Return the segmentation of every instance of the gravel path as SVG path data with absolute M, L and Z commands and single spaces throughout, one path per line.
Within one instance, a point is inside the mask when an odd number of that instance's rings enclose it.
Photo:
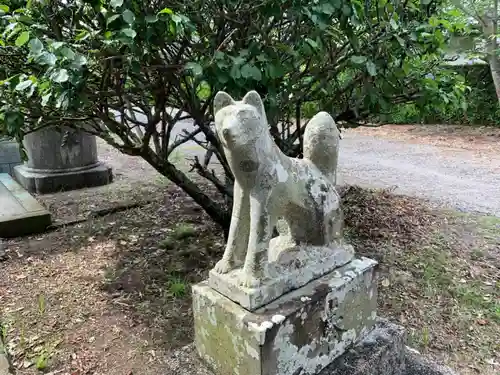
M 423 198 L 442 206 L 452 207 L 464 211 L 475 211 L 500 216 L 500 152 L 496 154 L 481 155 L 465 150 L 388 140 L 351 133 L 346 133 L 342 140 L 339 160 L 340 182 L 368 187 L 390 188 L 394 187 L 396 193 Z
M 493 151 L 482 154 L 458 148 L 453 148 L 440 145 L 417 144 L 403 141 L 389 140 L 370 135 L 359 134 L 354 131 L 345 131 L 341 143 L 339 166 L 339 183 L 355 184 L 366 187 L 393 188 L 396 193 L 427 199 L 439 206 L 450 207 L 464 211 L 475 211 L 500 216 L 500 152 Z M 122 155 L 100 143 L 100 157 L 111 165 L 117 174 L 128 180 L 144 179 L 146 175 L 152 176 L 158 174 L 142 160 L 131 161 L 128 156 Z M 192 159 L 194 155 L 203 158 L 204 152 L 195 142 L 188 142 L 182 146 L 182 155 Z M 184 121 L 171 132 L 173 141 L 185 129 L 189 131 L 193 129 L 189 121 Z M 132 165 L 140 164 L 140 174 Z M 197 138 L 204 138 L 200 134 Z

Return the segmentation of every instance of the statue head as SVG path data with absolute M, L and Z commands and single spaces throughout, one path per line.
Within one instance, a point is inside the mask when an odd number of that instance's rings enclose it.
M 219 138 L 225 147 L 232 149 L 241 147 L 249 143 L 254 143 L 267 129 L 267 121 L 262 100 L 258 93 L 254 91 L 247 93 L 241 101 L 236 101 L 228 94 L 221 91 L 216 94 L 214 101 L 215 123 L 216 130 Z

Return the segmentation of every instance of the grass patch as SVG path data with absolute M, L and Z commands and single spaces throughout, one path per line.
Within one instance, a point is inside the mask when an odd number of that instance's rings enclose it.
M 166 285 L 167 295 L 170 296 L 177 298 L 181 298 L 186 296 L 188 290 L 188 286 L 187 282 L 179 277 L 175 276 L 171 277 L 167 281 Z
M 196 229 L 193 225 L 186 223 L 180 223 L 180 224 L 176 226 L 172 234 L 172 238 L 176 240 L 184 240 L 195 236 L 197 232 L 196 233 Z
M 38 319 L 33 322 L 26 322 L 21 315 L 17 315 L 12 313 L 4 313 L 1 318 L 0 331 L 1 336 L 0 341 L 0 351 L 8 355 L 13 363 L 14 367 L 21 368 L 25 370 L 33 368 L 39 371 L 45 371 L 49 370 L 50 364 L 50 360 L 56 352 L 58 347 L 62 341 L 51 336 L 42 336 L 36 333 L 41 329 L 43 330 L 47 329 L 45 320 L 46 306 L 45 298 L 43 294 L 40 294 L 33 306 L 27 306 L 26 309 L 31 308 L 34 316 L 38 315 Z
M 176 246 L 176 242 L 171 236 L 168 237 L 161 241 L 159 245 L 160 247 L 161 248 L 165 250 L 171 250 L 175 248 Z
M 172 250 L 177 248 L 180 243 L 184 243 L 184 241 L 194 237 L 197 235 L 196 227 L 188 223 L 179 223 L 173 230 L 171 234 L 164 239 L 159 243 L 160 248 L 167 250 Z

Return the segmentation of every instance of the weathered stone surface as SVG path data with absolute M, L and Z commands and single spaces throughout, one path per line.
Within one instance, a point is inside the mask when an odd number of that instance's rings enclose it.
M 28 157 L 28 162 L 15 168 L 14 173 L 16 178 L 28 191 L 42 194 L 66 190 L 105 185 L 112 182 L 112 173 L 110 168 L 97 159 L 97 146 L 95 136 L 79 131 L 64 129 L 60 132 L 52 128 L 45 128 L 39 131 L 26 135 L 23 141 Z
M 14 174 L 18 182 L 28 191 L 39 194 L 46 194 L 54 192 L 73 190 L 89 187 L 93 187 L 105 185 L 111 183 L 113 178 L 111 168 L 99 162 L 91 168 L 70 171 L 53 173 L 45 172 L 39 172 L 28 168 L 24 165 L 19 165 L 14 168 Z
M 321 371 L 319 375 L 458 375 L 449 369 L 426 360 L 418 354 L 405 347 L 406 333 L 404 328 L 382 319 L 377 319 L 375 326 L 366 336 L 345 353 L 336 359 L 328 366 Z M 220 375 L 220 373 L 209 370 L 200 359 L 193 343 L 172 352 L 166 358 L 167 367 L 165 373 L 170 375 Z M 251 372 L 244 375 L 256 375 Z
M 14 167 L 22 163 L 18 143 L 13 140 L 2 138 L 0 138 L 0 173 L 6 173 L 13 174 Z
M 228 278 L 211 279 L 211 285 L 216 288 L 223 283 L 222 293 L 230 291 L 229 298 L 234 298 L 236 284 L 246 288 L 257 288 L 266 280 L 274 277 L 270 264 L 284 252 L 317 251 L 320 247 L 331 258 L 336 251 L 344 252 L 338 256 L 338 261 L 346 256 L 342 242 L 342 214 L 339 196 L 335 187 L 339 132 L 332 117 L 325 112 L 320 112 L 309 121 L 304 136 L 304 159 L 299 159 L 287 157 L 278 147 L 271 136 L 263 103 L 258 93 L 251 91 L 240 101 L 234 101 L 227 93 L 219 92 L 214 99 L 215 127 L 231 169 L 235 177 L 232 216 L 227 245 L 222 260 L 217 263 L 213 273 L 224 274 L 239 268 L 238 272 L 229 274 L 229 278 L 237 278 L 229 289 Z M 267 287 L 255 293 L 266 302 L 277 296 L 266 297 Z M 272 233 L 279 219 L 285 224 L 278 227 L 279 236 L 271 241 Z M 301 284 L 307 283 L 304 272 Z M 248 291 L 241 291 L 247 296 Z
M 319 375 L 405 375 L 405 349 L 406 333 L 403 327 L 388 322 L 382 319 L 378 319 L 377 323 L 370 333 L 354 346 L 321 372 Z
M 14 237 L 44 231 L 51 223 L 51 218 L 50 213 L 16 182 L 7 174 L 0 174 L 0 237 Z
M 299 373 L 303 375 L 316 374 L 344 352 L 356 341 L 368 333 L 376 319 L 376 284 L 374 280 L 374 270 L 376 262 L 367 258 L 356 259 L 332 272 L 308 284 L 281 297 L 267 305 L 253 312 L 248 311 L 211 288 L 204 282 L 193 287 L 193 309 L 195 325 L 195 345 L 201 357 L 217 375 L 288 375 Z
M 314 279 L 318 278 L 351 261 L 354 257 L 354 249 L 347 244 L 336 248 L 304 246 L 281 253 L 280 260 L 269 263 L 267 275 L 261 281 L 259 287 L 249 288 L 239 284 L 242 268 L 233 270 L 226 274 L 222 274 L 213 269 L 209 274 L 209 286 L 250 311 L 254 311 L 290 291 L 299 288 Z

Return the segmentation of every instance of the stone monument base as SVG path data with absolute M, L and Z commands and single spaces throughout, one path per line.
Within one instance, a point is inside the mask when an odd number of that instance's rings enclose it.
M 42 170 L 30 168 L 25 165 L 19 165 L 14 168 L 15 179 L 27 190 L 32 193 L 45 194 L 50 193 L 105 185 L 111 183 L 113 178 L 111 168 L 103 163 L 99 162 L 89 166 L 70 169 L 64 169 L 59 171 L 53 170 Z
M 269 257 L 270 262 L 267 269 L 268 277 L 264 278 L 259 286 L 255 288 L 242 287 L 239 283 L 242 268 L 237 268 L 226 274 L 221 274 L 212 269 L 209 274 L 208 285 L 239 304 L 246 309 L 253 311 L 267 304 L 290 291 L 301 287 L 315 279 L 329 273 L 354 259 L 354 248 L 350 245 L 340 243 L 329 246 L 298 246 L 286 248 Z M 271 249 L 277 248 L 273 245 Z
M 321 371 L 319 375 L 458 375 L 449 368 L 436 364 L 424 358 L 416 351 L 406 346 L 406 333 L 404 328 L 382 319 L 377 319 L 375 326 L 366 336 L 345 353 Z M 166 374 L 175 375 L 219 375 L 206 367 L 199 357 L 194 344 L 190 344 L 169 353 L 166 357 Z M 244 375 L 254 375 L 252 372 Z
M 13 179 L 9 174 L 0 173 L 0 243 L 2 237 L 8 238 L 43 232 L 51 225 L 51 215 L 40 203 L 17 183 Z
M 213 289 L 206 282 L 193 286 L 193 308 L 195 331 L 195 345 L 200 356 L 216 375 L 232 375 L 236 374 L 255 375 L 310 375 L 317 374 L 364 336 L 371 330 L 376 320 L 377 294 L 374 269 L 377 263 L 367 258 L 355 259 L 341 267 L 299 288 L 252 312 L 242 307 Z
M 0 137 L 0 173 L 7 173 L 12 176 L 14 172 L 14 167 L 18 165 L 22 164 L 21 157 L 19 149 L 19 145 L 17 141 L 5 138 Z

